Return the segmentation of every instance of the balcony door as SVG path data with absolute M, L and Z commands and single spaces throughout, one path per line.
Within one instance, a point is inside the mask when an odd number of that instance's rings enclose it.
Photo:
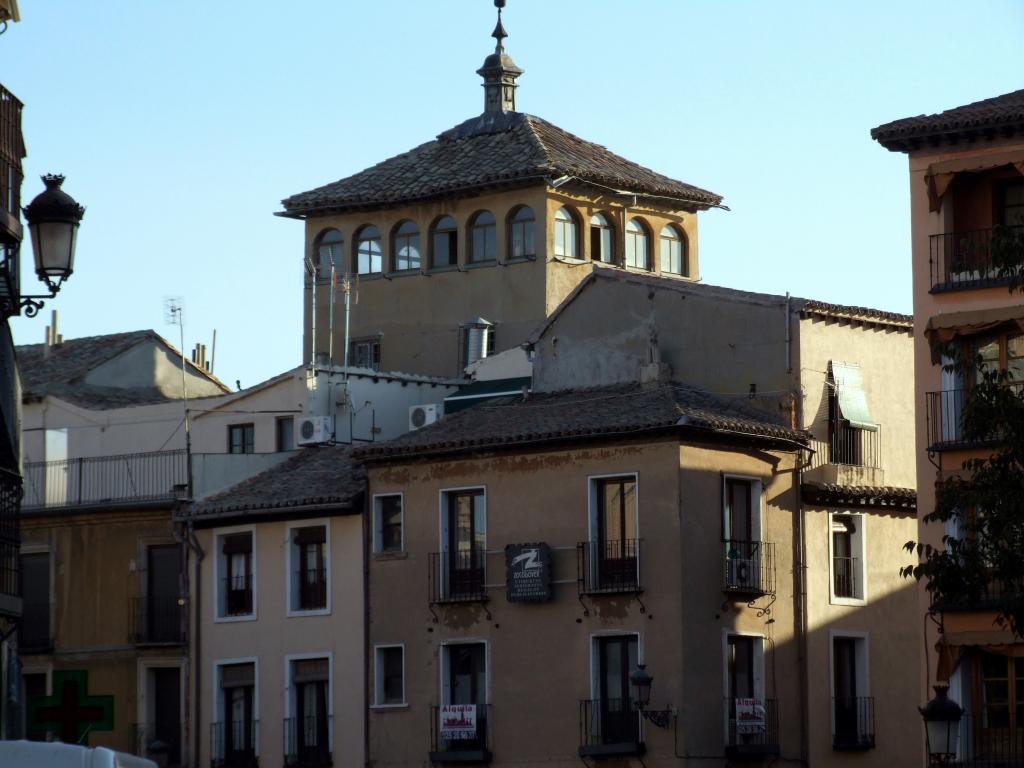
M 151 749 L 161 744 L 165 746 L 168 766 L 177 766 L 181 764 L 181 670 L 177 667 L 152 667 L 147 670 L 148 694 L 151 720 L 146 725 L 143 737 L 143 747 L 147 756 L 157 753 Z
M 636 479 L 632 476 L 611 478 L 602 478 L 596 481 L 597 508 L 596 513 L 597 530 L 596 555 L 593 559 L 598 568 L 597 586 L 604 589 L 638 584 L 638 552 L 637 543 L 638 535 Z
M 447 504 L 445 524 L 445 546 L 447 561 L 447 592 L 449 597 L 474 595 L 482 591 L 484 580 L 484 553 L 486 546 L 486 520 L 484 490 L 480 489 L 450 492 L 446 494 Z
M 180 547 L 175 545 L 149 547 L 147 553 L 147 575 L 146 620 L 147 639 L 151 642 L 175 642 L 181 640 L 181 628 L 178 602 L 179 580 L 181 568 L 181 558 Z
M 1024 658 L 1016 658 L 988 653 L 979 653 L 976 662 L 979 681 L 976 696 L 976 714 L 974 718 L 973 755 L 976 759 L 1007 760 L 1020 760 L 1024 755 Z
M 760 491 L 761 485 L 759 481 L 744 478 L 726 477 L 724 481 L 724 515 L 723 528 L 727 569 L 726 577 L 728 585 L 756 588 L 761 586 L 761 546 Z
M 247 768 L 255 763 L 255 724 L 254 720 L 255 668 L 254 664 L 233 664 L 220 667 L 223 708 L 222 713 L 222 750 L 225 767 L 230 768 Z
M 634 635 L 598 637 L 596 642 L 598 673 L 600 727 L 601 741 L 605 744 L 637 743 L 640 739 L 639 728 L 639 718 L 633 702 L 629 677 L 638 667 L 638 637 Z
M 484 643 L 465 643 L 444 646 L 446 662 L 443 697 L 443 704 L 463 704 L 476 706 L 476 738 L 458 740 L 457 745 L 458 750 L 479 750 L 486 749 L 487 694 L 486 649 Z
M 856 638 L 836 637 L 833 642 L 834 741 L 841 744 L 855 744 L 858 740 L 857 699 L 864 694 L 858 690 L 858 680 Z
M 328 702 L 329 663 L 327 659 L 311 659 L 293 662 L 293 680 L 295 684 L 295 746 L 297 759 L 301 765 L 325 765 L 330 763 Z

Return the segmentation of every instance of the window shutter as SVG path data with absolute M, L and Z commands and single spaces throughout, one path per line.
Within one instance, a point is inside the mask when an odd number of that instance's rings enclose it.
M 293 683 L 297 684 L 314 682 L 327 681 L 329 676 L 329 664 L 326 658 L 317 659 L 299 660 L 293 662 Z
M 226 555 L 241 554 L 248 554 L 252 552 L 252 533 L 243 533 L 225 536 L 223 542 L 223 552 Z
M 295 531 L 294 540 L 297 545 L 318 544 L 326 543 L 326 531 L 324 526 L 316 526 L 312 527 L 300 528 Z
M 245 664 L 223 665 L 220 669 L 221 688 L 250 687 L 255 685 L 255 665 L 251 663 Z

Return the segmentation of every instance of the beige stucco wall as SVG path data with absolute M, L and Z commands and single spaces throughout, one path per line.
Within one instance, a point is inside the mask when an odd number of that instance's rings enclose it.
M 734 630 L 768 635 L 773 649 L 766 661 L 768 695 L 782 699 L 782 750 L 789 758 L 799 754 L 797 684 L 790 540 L 794 499 L 790 457 L 688 446 L 670 441 L 499 455 L 369 468 L 370 493 L 404 493 L 405 554 L 373 557 L 370 564 L 370 645 L 404 643 L 406 656 L 406 707 L 369 710 L 370 760 L 380 764 L 423 765 L 430 749 L 430 706 L 440 703 L 439 647 L 446 642 L 471 639 L 487 643 L 494 764 L 579 766 L 579 700 L 591 698 L 591 645 L 593 636 L 610 632 L 639 633 L 640 653 L 655 680 L 651 708 L 678 707 L 678 732 L 645 726 L 646 765 L 679 765 L 676 753 L 702 756 L 701 765 L 715 765 L 702 757 L 723 755 L 724 632 Z M 588 477 L 637 472 L 643 596 L 577 597 L 575 544 L 588 539 Z M 777 600 L 765 615 L 743 603 L 726 604 L 722 594 L 721 511 L 722 471 L 763 478 L 767 488 L 766 535 L 777 541 Z M 445 489 L 470 486 L 486 488 L 489 603 L 484 606 L 435 606 L 435 623 L 424 584 L 429 553 L 439 551 L 439 494 Z M 543 541 L 554 547 L 554 599 L 548 604 L 512 605 L 505 600 L 503 547 L 508 543 Z
M 196 580 L 194 555 L 191 564 L 193 609 L 199 608 L 199 645 L 193 633 L 196 665 L 192 671 L 199 679 L 200 765 L 210 764 L 210 723 L 222 719 L 213 710 L 215 698 L 215 662 L 236 659 L 256 661 L 257 689 L 254 708 L 259 724 L 259 765 L 269 768 L 283 765 L 283 720 L 288 716 L 286 682 L 287 656 L 295 654 L 321 654 L 332 659 L 330 713 L 333 718 L 333 765 L 345 768 L 363 768 L 364 702 L 364 640 L 362 562 L 363 521 L 359 514 L 225 527 L 197 530 L 197 538 L 205 554 Z M 330 611 L 316 615 L 288 615 L 289 577 L 289 526 L 303 526 L 323 523 L 329 525 Z M 254 529 L 255 619 L 219 620 L 215 618 L 217 553 L 214 544 L 216 534 Z
M 171 397 L 182 397 L 182 360 L 180 354 L 176 354 L 168 347 L 154 341 L 146 341 L 132 347 L 116 357 L 90 371 L 84 378 L 84 383 L 90 386 L 122 388 L 145 387 L 156 387 Z M 185 367 L 185 386 L 189 397 L 212 396 L 222 394 L 223 389 L 186 362 Z

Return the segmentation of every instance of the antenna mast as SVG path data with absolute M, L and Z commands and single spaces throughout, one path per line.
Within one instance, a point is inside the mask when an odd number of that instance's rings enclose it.
M 189 409 L 187 388 L 186 365 L 184 339 L 183 300 L 179 297 L 165 298 L 165 319 L 170 324 L 177 324 L 179 328 L 179 348 L 181 359 L 182 397 L 184 413 L 184 425 L 186 449 L 187 491 L 188 498 L 192 499 L 193 487 L 193 482 L 191 460 L 191 443 Z

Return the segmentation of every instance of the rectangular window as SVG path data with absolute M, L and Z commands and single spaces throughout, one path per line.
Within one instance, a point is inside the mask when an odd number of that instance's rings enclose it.
M 868 694 L 867 653 L 867 638 L 862 636 L 833 636 L 831 649 L 833 681 L 833 744 L 835 749 L 866 749 L 874 746 L 874 734 L 873 701 Z
M 601 478 L 593 480 L 593 494 L 595 503 L 591 531 L 595 536 L 592 542 L 592 569 L 596 567 L 596 587 L 603 591 L 621 591 L 639 588 L 639 558 L 638 521 L 636 476 Z
M 248 424 L 228 425 L 228 453 L 235 454 L 250 454 L 254 453 L 254 424 Z
M 725 476 L 723 480 L 723 534 L 725 565 L 725 591 L 748 594 L 759 594 L 769 591 L 773 588 L 771 545 L 762 541 L 762 483 L 755 479 Z
M 487 689 L 486 648 L 483 643 L 461 643 L 442 645 L 442 703 L 471 706 L 475 717 L 475 728 L 466 729 L 465 738 L 449 741 L 443 744 L 442 751 L 478 751 L 487 748 L 487 708 L 488 696 Z
M 484 595 L 486 534 L 485 498 L 483 489 L 462 490 L 444 493 L 443 528 L 442 544 L 444 596 L 449 599 L 470 599 Z
M 250 531 L 220 536 L 218 552 L 219 586 L 218 614 L 220 618 L 250 616 L 254 614 L 254 598 L 253 533 Z
M 377 496 L 374 499 L 374 551 L 378 553 L 403 551 L 403 498 L 401 494 Z
M 293 573 L 292 602 L 292 611 L 319 611 L 327 608 L 328 584 L 327 531 L 326 525 L 291 528 Z
M 25 714 L 24 731 L 24 738 L 31 741 L 48 741 L 50 735 L 46 727 L 28 720 L 27 713 L 35 702 L 48 696 L 48 684 L 46 672 L 32 673 L 25 672 L 22 676 L 22 692 L 23 710 Z
M 379 339 L 358 339 L 350 342 L 349 365 L 353 367 L 365 368 L 377 371 L 380 370 L 381 360 L 381 345 Z
M 278 417 L 275 421 L 275 434 L 276 452 L 282 452 L 291 451 L 295 449 L 294 440 L 294 417 L 289 416 L 285 417 Z
M 765 698 L 764 675 L 764 637 L 728 634 L 726 638 L 725 651 L 725 708 L 727 735 L 725 744 L 731 748 L 742 746 L 760 749 L 778 744 L 778 724 L 775 702 Z
M 329 704 L 330 698 L 330 663 L 328 658 L 310 658 L 291 661 L 292 696 L 291 709 L 293 716 L 286 723 L 286 743 L 285 747 L 286 765 L 325 766 L 331 764 L 330 726 Z
M 1024 184 L 1017 182 L 1005 184 L 1002 190 L 1002 200 L 1001 223 L 1006 226 L 1024 226 Z
M 629 676 L 638 669 L 638 635 L 622 635 L 595 638 L 596 675 L 595 686 L 597 695 L 596 710 L 598 717 L 601 744 L 635 743 L 640 741 L 640 724 Z
M 405 704 L 404 677 L 404 646 L 396 645 L 394 646 L 377 646 L 375 650 L 375 702 L 377 706 L 398 705 Z
M 45 552 L 20 555 L 23 608 L 21 624 L 18 639 L 19 649 L 24 652 L 36 652 L 49 650 L 52 646 L 52 640 L 50 622 L 51 610 L 50 553 Z
M 865 516 L 858 514 L 838 514 L 834 513 L 830 515 L 831 576 L 831 598 L 834 603 L 861 603 L 866 599 L 865 578 L 866 570 L 864 540 Z
M 145 642 L 161 643 L 166 642 L 181 642 L 182 638 L 181 608 L 179 604 L 179 581 L 181 574 L 181 551 L 178 545 L 168 545 L 152 546 L 147 548 L 146 594 L 144 598 L 138 629 L 143 633 L 141 639 Z
M 140 683 L 144 684 L 147 703 L 147 720 L 140 728 L 139 735 L 147 745 L 160 742 L 166 745 L 167 765 L 180 765 L 182 749 L 181 670 L 178 666 L 163 667 L 148 666 Z
M 464 368 L 484 358 L 493 356 L 495 352 L 495 325 L 488 323 L 471 323 L 459 327 L 460 361 L 460 367 Z
M 246 765 L 255 764 L 256 752 L 255 687 L 255 663 L 250 663 L 222 665 L 218 666 L 221 708 L 217 715 L 221 721 L 214 724 L 211 749 L 215 757 L 223 761 L 225 765 Z

